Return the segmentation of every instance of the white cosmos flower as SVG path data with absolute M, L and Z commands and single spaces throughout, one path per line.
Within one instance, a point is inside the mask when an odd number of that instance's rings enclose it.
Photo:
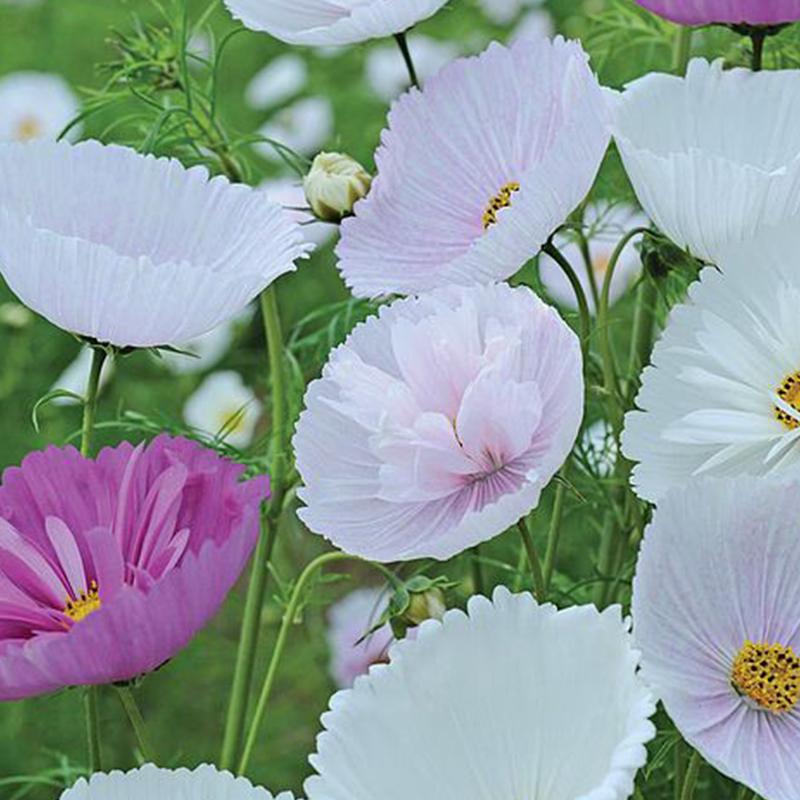
M 225 4 L 233 15 L 251 29 L 266 32 L 283 41 L 291 44 L 319 46 L 352 44 L 403 32 L 419 22 L 433 16 L 448 0 L 268 0 L 225 0 Z
M 228 772 L 221 772 L 211 765 L 203 765 L 192 771 L 185 769 L 168 770 L 147 764 L 129 772 L 96 773 L 88 780 L 81 778 L 76 784 L 61 795 L 61 800 L 188 800 L 273 800 L 273 795 L 265 789 L 253 786 L 246 778 L 234 776 Z M 292 795 L 287 792 L 277 796 L 274 800 L 293 800 Z
M 23 142 L 41 138 L 55 140 L 80 111 L 80 104 L 75 94 L 65 80 L 59 75 L 26 71 L 9 74 L 0 79 L 0 142 Z M 76 126 L 70 133 L 76 136 L 80 128 Z
M 301 180 L 289 178 L 267 179 L 260 186 L 272 201 L 282 206 L 292 219 L 300 225 L 301 231 L 305 240 L 315 247 L 322 247 L 333 239 L 338 234 L 338 225 L 319 221 L 311 214 L 305 194 Z
M 257 73 L 251 80 L 246 89 L 245 97 L 247 102 L 252 108 L 261 109 L 272 107 L 286 101 L 303 90 L 308 82 L 308 68 L 305 60 L 300 56 L 294 53 L 288 53 L 274 59 Z
M 627 414 L 622 449 L 629 459 L 640 462 L 633 471 L 633 481 L 641 497 L 656 501 L 672 486 L 687 484 L 703 473 L 718 477 L 745 475 L 786 479 L 800 476 L 800 328 L 797 324 L 797 310 L 800 306 L 800 273 L 797 254 L 800 250 L 800 228 L 795 218 L 784 226 L 720 254 L 723 272 L 707 267 L 690 290 L 688 304 L 675 308 L 661 340 L 655 347 L 651 366 L 644 371 L 642 388 L 636 401 L 639 410 Z
M 368 675 L 357 679 L 353 688 L 336 694 L 321 721 L 325 729 L 310 760 L 318 774 L 305 781 L 308 800 L 419 800 L 509 798 L 516 800 L 623 800 L 632 794 L 635 775 L 646 759 L 645 743 L 656 733 L 649 719 L 656 705 L 636 674 L 638 660 L 618 606 L 599 613 L 592 605 L 557 611 L 553 605 L 538 606 L 529 594 L 514 595 L 500 586 L 491 600 L 472 596 L 466 612 L 448 611 L 441 622 L 425 621 L 414 640 L 404 640 L 390 649 L 390 664 L 373 666 Z
M 56 380 L 50 390 L 65 390 L 81 396 L 85 395 L 93 357 L 91 348 L 83 346 L 77 357 L 70 363 Z M 99 386 L 100 392 L 104 389 L 113 377 L 115 367 L 113 358 L 106 358 L 102 367 Z M 58 397 L 51 402 L 55 405 L 72 405 L 77 403 L 78 401 L 68 397 Z
M 385 102 L 390 102 L 409 88 L 409 77 L 407 67 L 397 46 L 392 43 L 375 47 L 368 52 L 365 65 L 367 82 L 375 94 Z M 446 64 L 458 56 L 458 49 L 453 43 L 441 41 L 422 35 L 413 35 L 408 37 L 408 44 L 419 80 L 423 82 L 434 75 Z
M 189 398 L 184 407 L 184 419 L 192 427 L 201 432 L 220 438 L 233 447 L 241 449 L 245 448 L 251 443 L 260 415 L 260 406 L 256 395 L 243 381 L 238 372 L 232 371 L 221 371 L 209 375 Z
M 120 346 L 153 346 L 190 340 L 207 332 L 234 316 L 279 275 L 294 269 L 294 262 L 306 252 L 298 227 L 262 193 L 219 177 L 210 180 L 205 167 L 185 168 L 176 160 L 143 156 L 127 148 L 90 142 L 78 144 L 36 142 L 8 145 L 0 149 L 0 273 L 23 302 L 62 329 Z
M 267 139 L 274 140 L 296 152 L 308 156 L 316 154 L 325 144 L 334 132 L 334 114 L 332 105 L 326 97 L 316 96 L 301 99 L 277 112 L 259 129 L 259 135 Z M 282 163 L 282 159 L 271 145 L 265 141 L 255 145 L 256 150 L 265 158 L 277 163 Z
M 691 61 L 686 78 L 653 73 L 630 84 L 615 104 L 614 135 L 629 176 L 645 211 L 665 234 L 698 257 L 715 263 L 724 245 L 751 237 L 759 228 L 800 210 L 800 140 L 795 133 L 800 127 L 800 71 L 753 72 L 743 69 L 723 70 L 722 60 L 711 64 L 699 59 Z
M 613 472 L 618 459 L 617 445 L 613 431 L 609 423 L 604 420 L 598 420 L 586 429 L 581 438 L 580 447 L 592 473 L 602 478 L 609 477 Z

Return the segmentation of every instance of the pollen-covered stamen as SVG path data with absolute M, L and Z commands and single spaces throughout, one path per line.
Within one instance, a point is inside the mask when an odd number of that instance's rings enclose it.
M 798 417 L 800 417 L 800 370 L 787 376 L 783 381 L 777 390 L 777 394 L 786 404 L 790 406 L 798 412 Z M 789 413 L 777 406 L 775 408 L 776 418 L 789 430 L 794 430 L 800 427 L 800 421 Z
M 500 190 L 490 201 L 483 214 L 483 225 L 485 231 L 498 222 L 498 213 L 501 209 L 506 208 L 511 206 L 512 195 L 520 190 L 520 184 L 517 182 L 509 182 L 503 186 Z
M 739 693 L 753 701 L 760 707 L 774 713 L 790 712 L 800 701 L 800 659 L 795 654 L 791 646 L 746 641 L 734 660 L 731 675 L 732 684 Z
M 67 598 L 64 610 L 65 615 L 69 617 L 75 622 L 80 622 L 91 614 L 98 610 L 102 604 L 99 594 L 99 590 L 96 580 L 91 580 L 88 590 L 81 590 L 77 598 Z

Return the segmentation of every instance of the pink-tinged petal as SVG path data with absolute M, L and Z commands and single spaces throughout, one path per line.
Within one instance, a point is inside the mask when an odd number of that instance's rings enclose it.
M 705 25 L 713 23 L 723 23 L 770 26 L 794 21 L 800 19 L 800 0 L 635 0 L 643 7 L 672 21 L 688 25 Z
M 45 526 L 48 537 L 56 553 L 60 566 L 66 577 L 72 597 L 78 597 L 82 591 L 86 591 L 88 587 L 86 574 L 82 557 L 73 533 L 61 519 L 52 516 L 45 519 Z
M 52 563 L 46 558 L 35 544 L 28 541 L 5 520 L 0 517 L 0 567 L 6 576 L 27 593 L 41 597 L 54 605 L 63 605 L 68 591 Z
M 85 534 L 93 564 L 93 574 L 99 588 L 100 597 L 103 602 L 110 600 L 123 585 L 125 577 L 125 564 L 123 556 L 118 544 L 109 528 L 96 527 Z

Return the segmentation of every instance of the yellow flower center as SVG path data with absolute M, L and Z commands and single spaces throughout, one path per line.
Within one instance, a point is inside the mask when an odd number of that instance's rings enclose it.
M 749 698 L 762 708 L 774 713 L 782 713 L 792 710 L 800 700 L 800 660 L 790 646 L 746 641 L 734 661 L 731 676 L 732 685 L 741 694 Z
M 42 134 L 42 127 L 40 122 L 35 116 L 29 115 L 20 119 L 15 128 L 13 138 L 18 141 L 28 141 L 37 137 Z
M 800 371 L 787 376 L 783 381 L 777 390 L 778 396 L 787 404 L 800 413 Z M 786 429 L 793 430 L 800 426 L 800 422 L 791 415 L 782 409 L 776 406 L 775 409 L 776 418 L 781 422 Z
M 82 590 L 77 598 L 67 598 L 64 613 L 76 623 L 81 621 L 99 609 L 102 604 L 100 599 L 98 586 L 96 581 L 92 580 L 88 591 Z
M 246 409 L 241 406 L 233 408 L 227 408 L 218 414 L 218 426 L 217 430 L 227 435 L 241 432 L 245 426 L 245 413 Z
M 498 213 L 501 209 L 506 208 L 511 206 L 512 195 L 520 190 L 520 184 L 517 182 L 509 182 L 503 186 L 500 190 L 490 201 L 484 212 L 482 217 L 484 230 L 487 230 L 498 221 Z

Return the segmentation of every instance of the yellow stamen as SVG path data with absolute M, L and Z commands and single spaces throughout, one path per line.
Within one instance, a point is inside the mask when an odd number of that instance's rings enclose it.
M 501 209 L 506 208 L 511 206 L 512 195 L 520 190 L 520 183 L 512 181 L 504 185 L 500 190 L 490 201 L 482 216 L 484 230 L 489 230 L 487 229 L 498 222 L 498 213 Z
M 98 586 L 96 581 L 92 580 L 88 591 L 82 590 L 77 598 L 67 598 L 64 613 L 76 623 L 81 621 L 99 609 L 102 604 L 100 599 Z
M 800 701 L 800 660 L 795 654 L 791 646 L 766 643 L 755 643 L 748 640 L 736 656 L 732 669 L 731 680 L 734 687 L 739 693 L 749 698 L 762 708 L 774 713 L 790 712 Z
M 24 116 L 16 125 L 13 138 L 18 141 L 28 141 L 41 135 L 42 131 L 42 126 L 38 119 L 33 116 Z
M 800 371 L 787 376 L 783 381 L 777 391 L 778 396 L 787 404 L 798 411 L 800 416 Z M 794 430 L 800 427 L 800 422 L 787 412 L 776 406 L 775 411 L 776 417 L 783 425 L 787 430 Z

